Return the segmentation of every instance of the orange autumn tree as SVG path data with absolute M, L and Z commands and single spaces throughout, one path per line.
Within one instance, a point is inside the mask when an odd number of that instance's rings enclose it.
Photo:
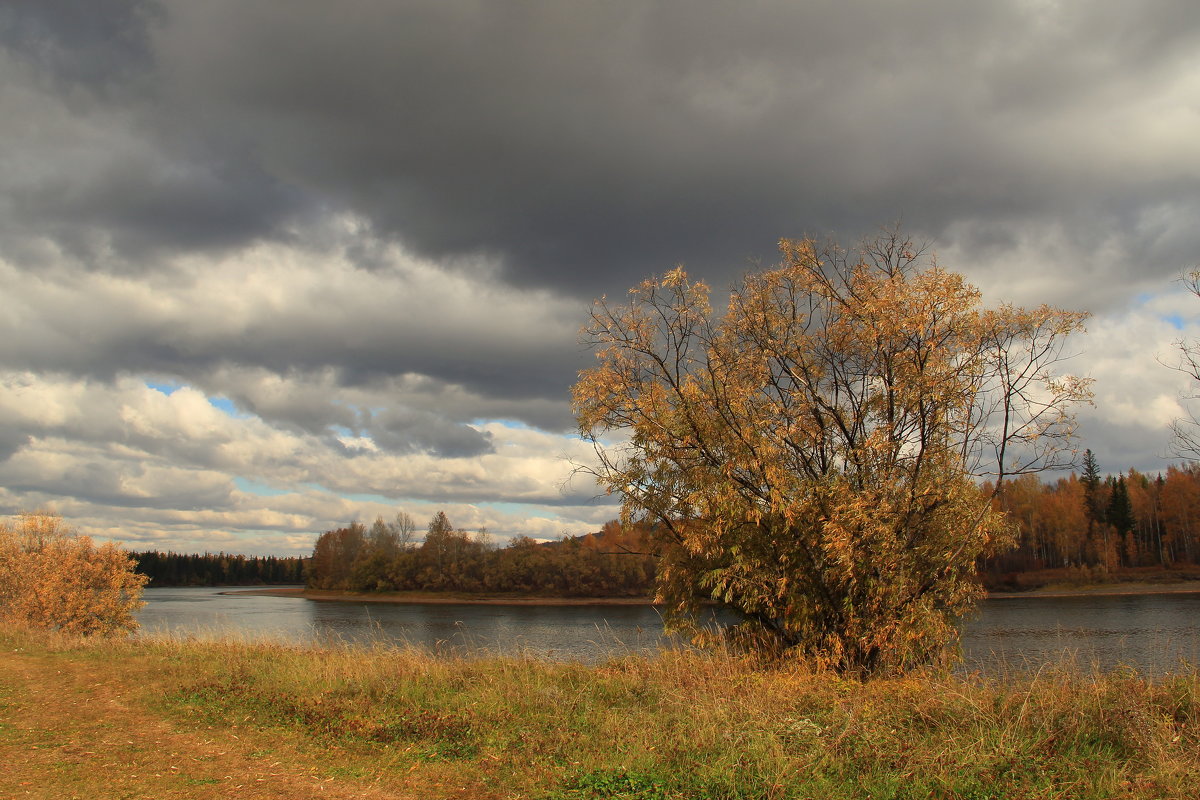
M 654 523 L 660 555 L 657 591 L 675 628 L 692 625 L 703 602 L 715 600 L 744 620 L 731 634 L 743 643 L 812 658 L 844 671 L 867 674 L 927 664 L 958 640 L 954 622 L 981 596 L 974 574 L 976 558 L 1009 544 L 1013 531 L 980 483 L 998 492 L 1006 477 L 1070 463 L 1071 403 L 1089 398 L 1088 380 L 1055 374 L 1064 338 L 1081 329 L 1086 315 L 1047 307 L 981 309 L 979 293 L 956 274 L 940 269 L 899 235 L 886 234 L 853 253 L 808 241 L 783 241 L 780 267 L 748 276 L 732 290 L 728 311 L 718 319 L 711 312 L 708 287 L 677 269 L 632 289 L 627 305 L 596 302 L 584 335 L 595 348 L 599 364 L 581 372 L 572 396 L 581 434 L 595 445 L 598 461 L 591 469 L 605 490 L 621 495 L 626 521 Z
M 12 523 L 0 521 L 0 618 L 19 624 L 41 627 L 77 635 L 114 635 L 138 628 L 132 613 L 143 605 L 141 594 L 148 577 L 135 573 L 135 562 L 129 554 L 112 543 L 97 546 L 87 537 L 80 537 L 56 515 L 44 512 L 21 513 Z

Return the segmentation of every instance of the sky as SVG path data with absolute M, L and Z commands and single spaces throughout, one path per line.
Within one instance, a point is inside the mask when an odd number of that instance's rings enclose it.
M 894 223 L 983 290 L 986 303 L 1049 304 L 1092 312 L 1087 334 L 1072 341 L 1069 370 L 1094 377 L 1095 406 L 1081 410 L 1079 446 L 1093 449 L 1103 472 L 1158 471 L 1175 462 L 1169 428 L 1195 387 L 1175 369 L 1177 342 L 1200 338 L 1200 302 L 1179 281 L 1200 263 L 1200 17 L 1194 0 L 842 2 L 372 0 L 43 1 L 0 5 L 0 514 L 49 507 L 85 533 L 140 549 L 306 555 L 320 531 L 405 511 L 422 527 L 440 509 L 460 528 L 545 539 L 595 530 L 618 509 L 571 468 L 591 451 L 575 434 L 568 389 L 592 358 L 578 335 L 592 301 L 680 264 L 718 289 L 776 260 L 779 238 L 832 237 L 849 245 Z

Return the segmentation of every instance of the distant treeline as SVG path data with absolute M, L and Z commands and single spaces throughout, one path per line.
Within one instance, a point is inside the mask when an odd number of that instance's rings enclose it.
M 357 523 L 322 534 L 317 541 L 308 571 L 308 587 L 357 591 L 433 591 L 511 593 L 585 597 L 648 596 L 652 591 L 655 574 L 654 558 L 641 552 L 645 538 L 639 533 L 610 522 L 600 533 L 543 544 L 520 536 L 501 549 L 490 542 L 486 532 L 474 534 L 454 529 L 444 513 L 439 512 L 430 522 L 420 545 L 414 541 L 415 525 L 407 514 L 399 514 L 393 523 L 379 519 L 369 528 Z
M 1024 574 L 1041 570 L 1071 568 L 1091 580 L 1102 581 L 1125 570 L 1144 568 L 1172 569 L 1200 565 L 1200 465 L 1171 466 L 1162 474 L 1151 476 L 1132 469 L 1124 474 L 1102 477 L 1090 450 L 1085 453 L 1082 472 L 1046 484 L 1031 474 L 1008 481 L 996 500 L 1019 527 L 1018 547 L 981 563 L 981 572 L 990 588 L 1020 587 Z
M 369 528 L 357 522 L 319 535 L 311 559 L 147 553 L 134 553 L 140 572 L 151 576 L 153 586 L 276 583 L 305 583 L 309 588 L 358 591 L 423 591 L 507 593 L 579 597 L 648 596 L 653 592 L 656 565 L 646 531 L 609 522 L 598 533 L 546 543 L 520 536 L 500 548 L 485 534 L 456 530 L 441 511 L 430 522 L 419 543 L 413 519 L 402 512 L 390 523 L 378 518 Z M 1037 476 L 1027 475 L 1008 481 L 996 501 L 1018 526 L 1017 547 L 979 563 L 980 576 L 990 589 L 1023 588 L 1035 573 L 1066 569 L 1084 581 L 1102 582 L 1144 568 L 1179 569 L 1192 574 L 1200 564 L 1200 465 L 1173 466 L 1153 477 L 1136 471 L 1101 477 L 1091 451 L 1086 452 L 1082 472 L 1044 484 Z
M 262 557 L 224 554 L 182 554 L 171 552 L 144 551 L 130 553 L 136 562 L 136 572 L 150 576 L 150 587 L 177 586 L 224 586 L 274 584 L 299 584 L 304 582 L 304 559 L 297 557 Z

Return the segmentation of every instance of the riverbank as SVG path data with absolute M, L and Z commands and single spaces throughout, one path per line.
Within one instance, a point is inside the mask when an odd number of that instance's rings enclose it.
M 259 589 L 243 589 L 221 592 L 223 594 L 253 595 L 296 598 L 320 601 L 367 603 L 496 605 L 549 606 L 644 606 L 653 604 L 651 598 L 627 597 L 553 597 L 518 595 L 418 592 L 356 592 L 308 589 L 303 587 L 266 587 Z
M 1042 588 L 1011 592 L 989 592 L 986 596 L 990 599 L 1003 599 L 1065 597 L 1141 595 L 1174 594 L 1193 594 L 1200 593 L 1200 581 L 1183 581 L 1168 583 L 1134 582 L 1101 583 L 1076 586 L 1049 586 Z
M 404 649 L 322 650 L 247 643 L 146 640 L 87 642 L 9 630 L 0 632 L 0 757 L 6 765 L 0 785 L 12 797 L 371 798 L 582 800 L 589 797 L 632 800 L 850 798 L 1192 798 L 1200 775 L 1200 678 L 1194 672 L 1150 683 L 1128 672 L 1093 676 L 1062 665 L 996 681 L 934 674 L 857 682 L 798 666 L 770 668 L 728 655 L 672 652 L 654 658 L 624 657 L 592 667 L 524 659 L 446 659 Z

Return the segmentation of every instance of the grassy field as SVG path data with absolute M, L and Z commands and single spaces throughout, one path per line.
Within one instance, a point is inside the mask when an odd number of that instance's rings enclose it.
M 855 682 L 801 668 L 771 669 L 732 657 L 670 653 L 655 659 L 628 657 L 593 666 L 522 659 L 448 660 L 409 650 L 315 650 L 258 644 L 155 641 L 85 642 L 11 630 L 0 632 L 0 798 L 540 798 L 546 800 L 608 798 L 1195 798 L 1200 781 L 1200 678 L 1194 670 L 1148 682 L 1131 673 L 1089 675 L 1067 666 L 996 680 L 933 675 Z

